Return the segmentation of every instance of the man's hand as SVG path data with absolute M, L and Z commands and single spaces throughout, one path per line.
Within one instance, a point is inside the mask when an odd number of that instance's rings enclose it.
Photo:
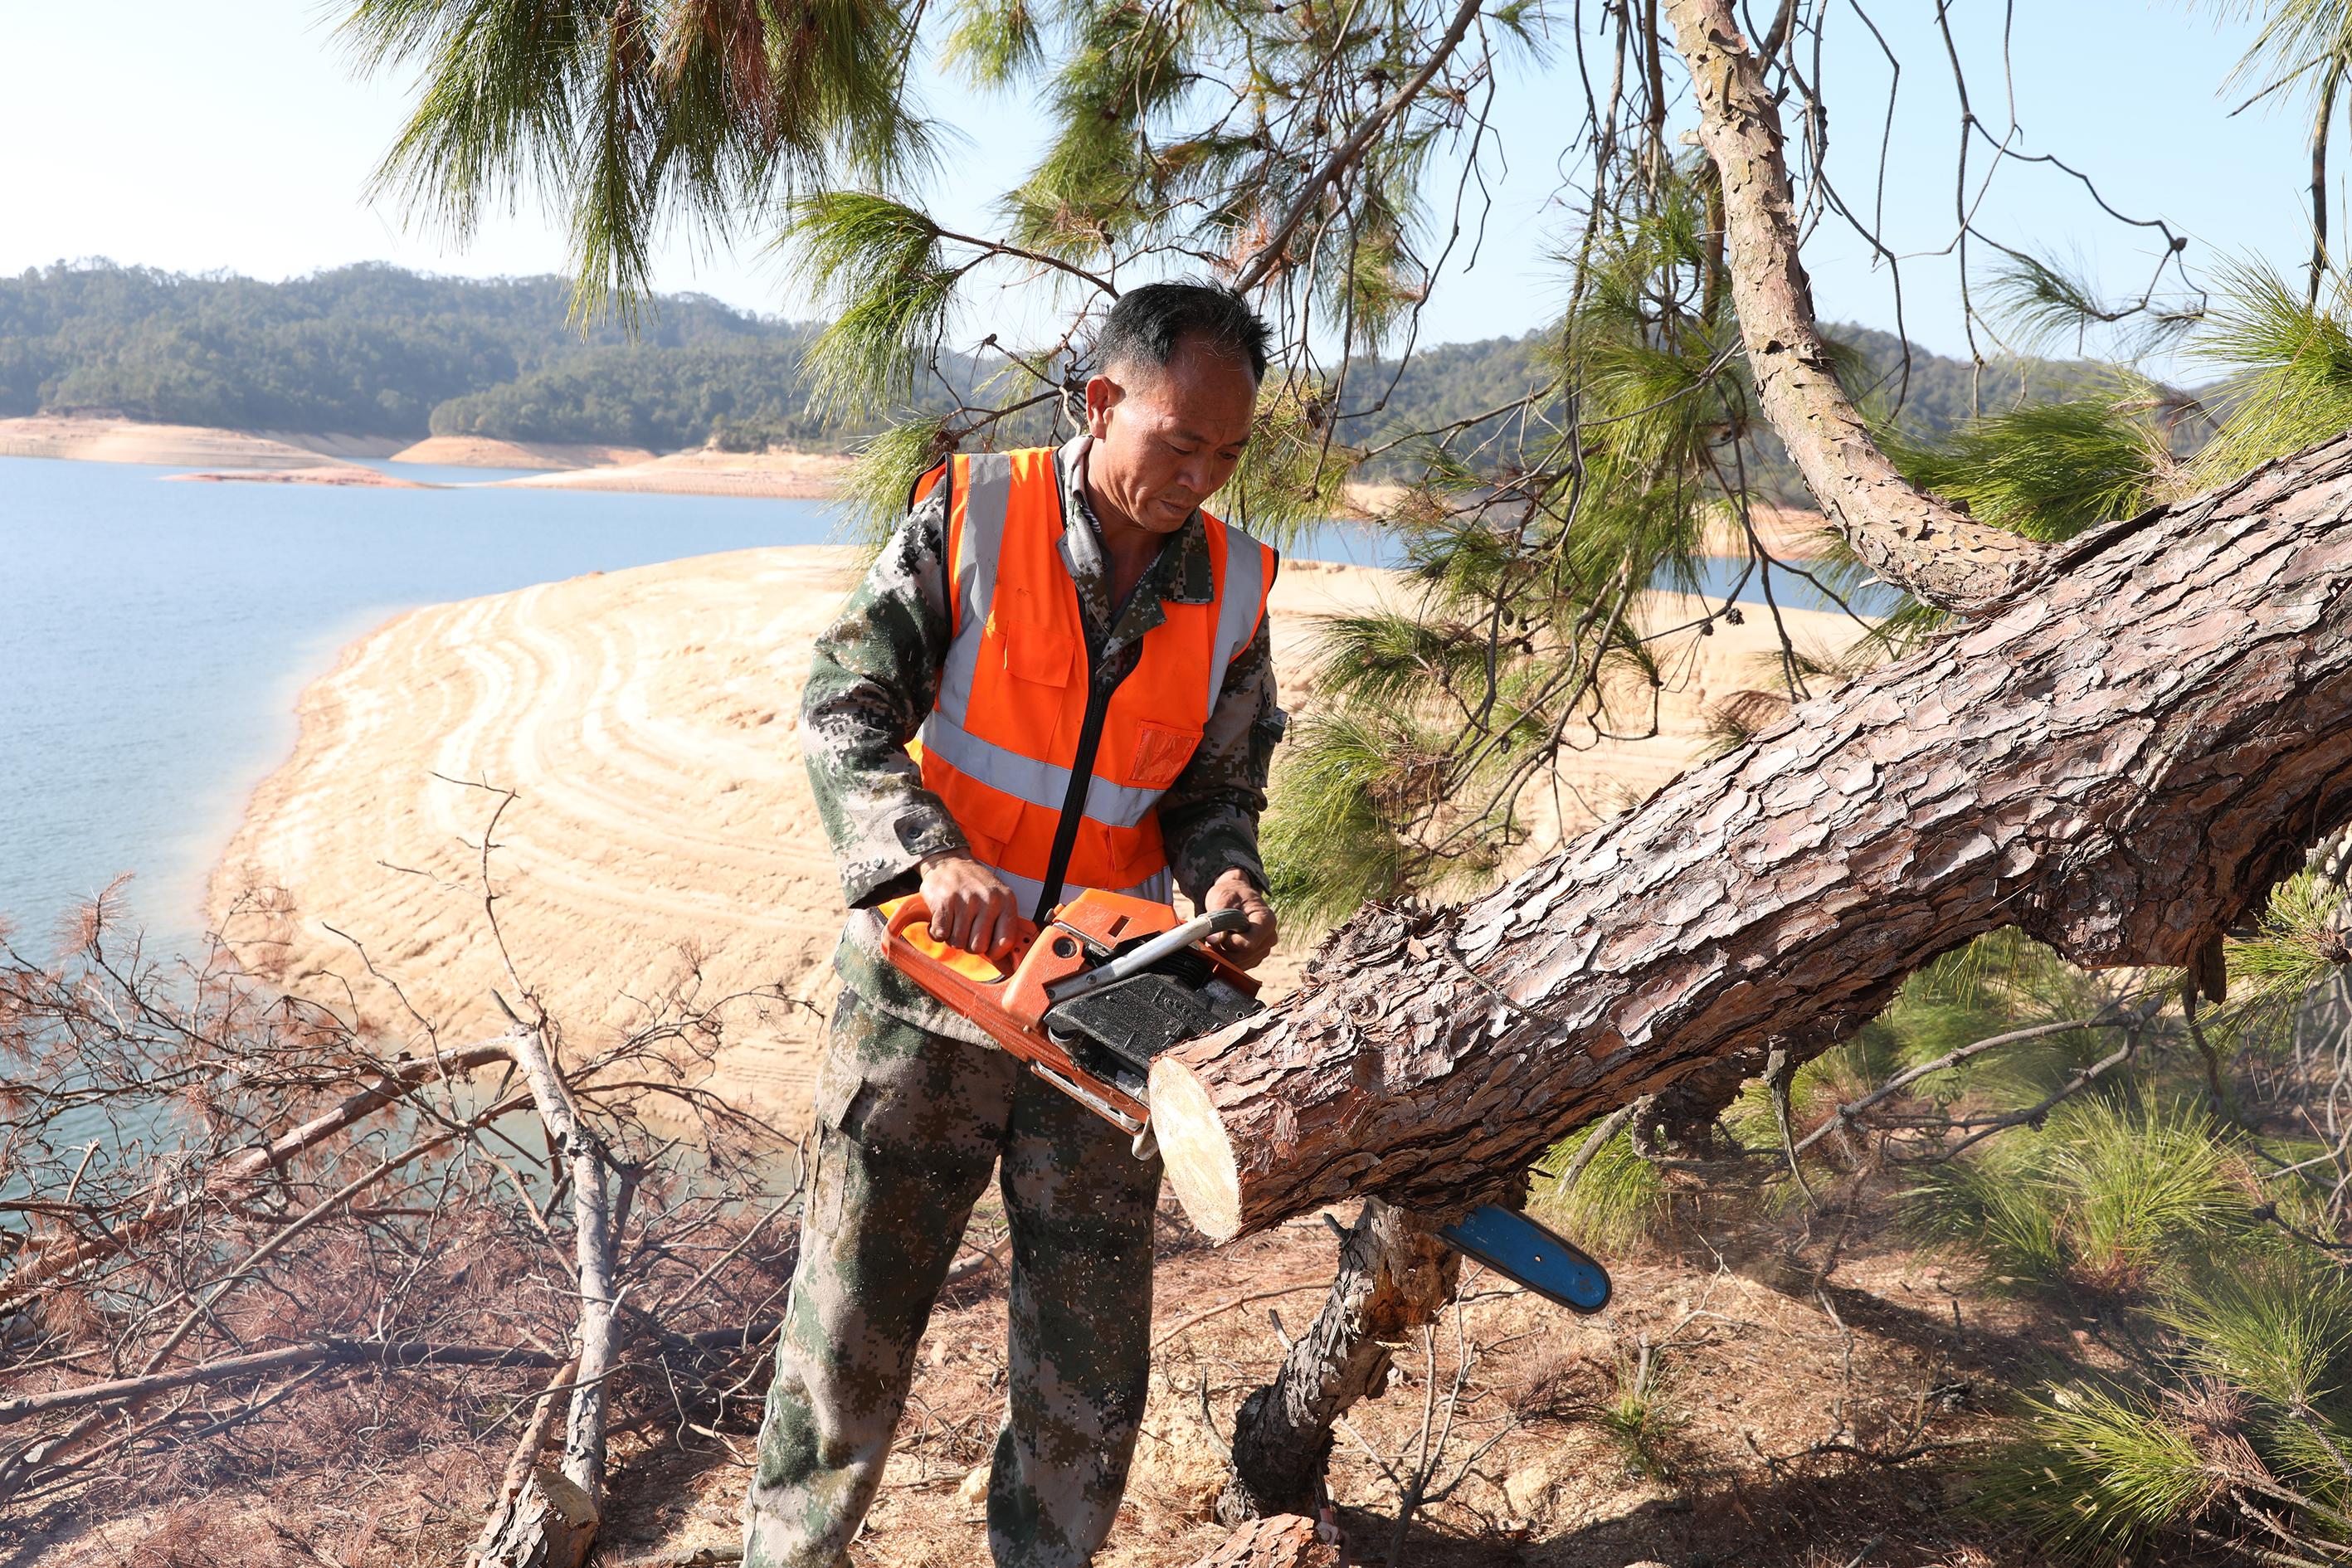
M 968 850 L 957 849 L 927 856 L 921 863 L 920 891 L 929 913 L 929 927 L 934 936 L 954 947 L 992 957 L 1016 938 L 1024 921 L 1014 893 L 993 869 L 977 861 Z
M 1202 901 L 1202 910 L 1241 909 L 1248 914 L 1249 923 L 1244 931 L 1221 933 L 1209 939 L 1210 944 L 1229 961 L 1244 970 L 1253 969 L 1270 954 L 1277 940 L 1276 918 L 1255 882 L 1247 873 L 1235 868 L 1222 874 L 1207 891 Z

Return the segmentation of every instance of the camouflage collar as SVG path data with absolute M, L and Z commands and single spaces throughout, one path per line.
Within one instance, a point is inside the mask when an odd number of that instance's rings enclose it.
M 1129 604 L 1130 613 L 1138 606 L 1157 602 L 1203 605 L 1214 601 L 1214 576 L 1209 551 L 1204 513 L 1196 508 L 1148 567 Z M 1082 432 L 1057 449 L 1056 465 L 1063 488 L 1066 517 L 1082 518 L 1094 535 L 1090 542 L 1093 568 L 1101 570 L 1100 525 L 1085 489 L 1084 458 L 1092 437 Z

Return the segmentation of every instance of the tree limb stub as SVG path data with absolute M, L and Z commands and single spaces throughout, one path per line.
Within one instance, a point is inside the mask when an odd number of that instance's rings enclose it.
M 1981 933 L 2014 923 L 2084 966 L 2183 963 L 2352 813 L 2352 436 L 2270 464 L 2211 496 L 2101 529 L 2066 546 L 2042 588 L 1794 711 L 1742 749 L 1675 779 L 1639 807 L 1482 898 L 1451 910 L 1368 908 L 1326 942 L 1305 988 L 1262 1014 L 1161 1056 L 1150 1075 L 1154 1120 L 1173 1186 L 1196 1226 L 1221 1241 L 1353 1194 L 1442 1214 L 1594 1118 L 1739 1050 L 1833 1040 L 1880 1011 L 1907 973 Z
M 600 1525 L 609 1395 L 607 1381 L 618 1357 L 614 1222 L 607 1198 L 606 1157 L 599 1141 L 585 1124 L 542 1028 L 524 1027 L 513 1038 L 512 1059 L 525 1078 L 543 1124 L 568 1167 L 574 1211 L 576 1281 L 580 1302 L 563 1452 L 560 1468 L 535 1463 L 537 1439 L 519 1449 L 474 1554 L 483 1568 L 579 1568 L 593 1546 Z
M 1356 1403 L 1385 1390 L 1393 1348 L 1413 1328 L 1434 1320 L 1454 1297 L 1462 1258 L 1420 1215 L 1370 1200 L 1343 1241 L 1339 1273 L 1324 1306 L 1309 1330 L 1292 1345 L 1274 1382 L 1253 1392 L 1236 1415 L 1232 1454 L 1233 1472 L 1215 1509 L 1219 1521 L 1230 1524 L 1286 1514 L 1313 1514 L 1332 1442 L 1332 1424 Z
M 1800 256 L 1796 211 L 1777 106 L 1765 87 L 1761 65 L 1738 29 L 1730 0 L 1669 0 L 1667 9 L 1700 106 L 1699 139 L 1720 173 L 1733 299 L 1762 408 L 1834 527 L 1874 573 L 1935 606 L 1965 613 L 1985 613 L 2044 570 L 2050 548 L 1974 520 L 1913 488 L 1874 440 L 1862 416 L 1833 374 Z

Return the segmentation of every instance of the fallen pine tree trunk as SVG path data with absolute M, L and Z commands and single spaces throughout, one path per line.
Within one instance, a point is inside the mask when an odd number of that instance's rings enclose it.
M 1801 1055 L 1879 1012 L 1906 976 L 1931 959 L 1993 929 L 2016 924 L 2083 966 L 2188 963 L 2352 810 L 2352 437 L 2263 467 L 2214 494 L 2094 531 L 2053 554 L 2041 584 L 1898 662 L 1798 707 L 1780 724 L 1486 896 L 1453 910 L 1367 909 L 1325 943 L 1306 988 L 1270 1010 L 1161 1057 L 1150 1078 L 1155 1122 L 1172 1184 L 1196 1226 L 1223 1241 L 1340 1198 L 1368 1194 L 1442 1215 L 1592 1118 L 1734 1054 L 1783 1043 Z

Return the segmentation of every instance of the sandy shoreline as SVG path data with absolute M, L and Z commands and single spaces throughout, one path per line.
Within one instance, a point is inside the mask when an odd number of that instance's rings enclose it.
M 835 496 L 853 459 L 845 455 L 803 453 L 733 454 L 696 449 L 619 465 L 581 468 L 499 481 L 501 487 L 782 499 L 829 500 Z
M 853 458 L 843 454 L 789 452 L 739 454 L 703 448 L 656 455 L 643 448 L 615 446 L 506 441 L 475 437 L 436 437 L 412 444 L 383 438 L 227 430 L 147 424 L 109 417 L 43 416 L 0 420 L 0 456 L 139 463 L 203 469 L 202 479 L 384 488 L 437 488 L 450 481 L 415 479 L 360 467 L 355 458 L 438 467 L 544 470 L 523 478 L 480 481 L 492 486 L 761 499 L 830 500 L 837 496 Z M 1810 561 L 1829 553 L 1833 542 L 1818 512 L 1759 506 L 1747 521 L 1763 549 L 1780 561 Z M 1350 482 L 1345 492 L 1351 521 L 1375 520 L 1403 496 L 1403 487 L 1390 482 Z M 1724 508 L 1706 524 L 1706 549 L 1711 554 L 1741 557 L 1750 549 L 1747 528 Z
M 303 469 L 391 457 L 404 445 L 394 439 L 272 432 L 249 432 L 81 416 L 37 416 L 0 419 L 0 456 L 235 469 Z
M 823 548 L 774 546 L 586 576 L 404 614 L 354 643 L 300 698 L 296 752 L 258 787 L 209 885 L 208 914 L 248 966 L 299 992 L 404 1034 L 415 1027 L 379 968 L 450 1038 L 499 1026 L 489 991 L 513 992 L 481 911 L 478 842 L 497 797 L 446 779 L 483 781 L 518 793 L 499 821 L 492 870 L 508 952 L 581 1049 L 646 1023 L 645 997 L 686 984 L 709 997 L 763 989 L 770 996 L 740 1004 L 712 1081 L 735 1102 L 788 1121 L 800 1116 L 810 1087 L 843 904 L 802 764 L 794 724 L 809 649 L 848 584 L 846 555 Z M 1573 828 L 1664 784 L 1701 752 L 1712 706 L 1758 680 L 1772 636 L 1761 616 L 1668 647 L 1657 736 L 1574 752 L 1537 811 Z M 1392 573 L 1303 561 L 1286 566 L 1275 595 L 1275 648 L 1287 704 L 1300 707 L 1309 691 L 1316 617 L 1370 605 L 1398 590 Z M 1678 595 L 1658 595 L 1650 613 L 1675 625 L 1690 608 Z M 1829 617 L 1798 616 L 1798 635 L 1827 639 Z M 1276 986 L 1295 982 L 1301 952 L 1277 960 Z M 1559 828 L 1539 819 L 1537 852 Z
M 553 470 L 650 461 L 656 454 L 636 447 L 561 443 L 525 443 L 475 437 L 432 437 L 391 454 L 393 462 L 456 467 Z

